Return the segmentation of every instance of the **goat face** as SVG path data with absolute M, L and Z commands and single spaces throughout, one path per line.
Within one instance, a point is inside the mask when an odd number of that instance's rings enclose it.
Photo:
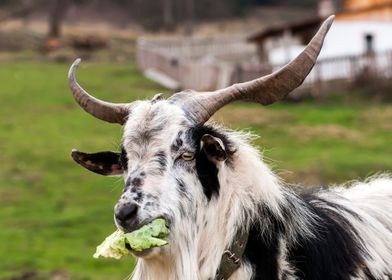
M 235 148 L 223 136 L 204 124 L 219 108 L 235 100 L 253 101 L 266 105 L 282 99 L 290 92 L 301 84 L 314 65 L 321 48 L 325 36 L 334 18 L 329 17 L 304 51 L 295 59 L 283 68 L 272 74 L 252 81 L 234 85 L 227 88 L 211 92 L 197 93 L 189 90 L 177 93 L 165 100 L 159 95 L 148 101 L 140 101 L 127 104 L 114 104 L 99 100 L 91 96 L 76 82 L 75 72 L 80 60 L 75 61 L 69 72 L 69 83 L 75 99 L 84 110 L 98 118 L 110 122 L 125 125 L 121 153 L 104 152 L 93 154 L 82 153 L 74 150 L 72 154 L 75 161 L 91 171 L 105 175 L 124 175 L 125 188 L 115 208 L 115 220 L 118 227 L 125 231 L 132 231 L 158 217 L 164 217 L 170 225 L 172 234 L 181 235 L 180 228 L 188 228 L 187 232 L 182 232 L 182 236 L 196 239 L 197 227 L 191 227 L 197 223 L 200 213 L 219 191 L 218 171 L 223 166 L 223 162 L 233 153 Z
M 176 223 L 175 218 L 180 211 L 187 213 L 191 209 L 183 209 L 187 201 L 194 201 L 193 197 L 197 195 L 197 181 L 194 175 L 196 146 L 189 136 L 192 126 L 182 110 L 166 101 L 141 102 L 133 110 L 125 124 L 122 145 L 123 171 L 125 182 L 124 192 L 115 208 L 115 219 L 118 226 L 125 231 L 131 231 L 154 218 L 164 217 L 173 228 Z M 124 211 L 128 214 L 130 205 L 136 205 L 133 215 L 124 216 L 120 213 Z
M 232 154 L 234 149 L 223 136 L 213 129 L 204 125 L 195 125 L 184 110 L 168 101 L 155 98 L 151 101 L 141 101 L 134 104 L 125 124 L 121 148 L 121 152 L 105 152 L 90 154 L 73 151 L 73 158 L 81 165 L 94 172 L 104 175 L 123 175 L 125 183 L 124 191 L 115 207 L 115 223 L 123 231 L 130 232 L 158 217 L 163 217 L 168 223 L 173 234 L 177 233 L 176 226 L 190 228 L 197 223 L 197 214 L 219 191 L 218 170 L 226 159 L 228 154 Z

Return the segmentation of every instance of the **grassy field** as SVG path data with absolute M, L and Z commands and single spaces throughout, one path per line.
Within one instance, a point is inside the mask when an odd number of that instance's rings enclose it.
M 70 150 L 74 147 L 86 151 L 117 150 L 122 127 L 101 122 L 84 113 L 73 101 L 66 82 L 67 65 L 55 64 L 3 64 L 0 68 L 0 230 L 0 279 L 95 279 L 124 279 L 132 270 L 133 261 L 130 257 L 120 261 L 96 260 L 92 258 L 95 247 L 103 238 L 114 230 L 113 217 L 113 207 L 121 191 L 122 183 L 120 179 L 103 177 L 89 173 L 73 163 L 70 157 Z M 392 169 L 392 105 L 363 102 L 327 102 L 307 102 L 296 104 L 281 103 L 267 108 L 251 104 L 239 103 L 226 108 L 217 114 L 216 119 L 235 129 L 243 129 L 261 136 L 253 142 L 263 150 L 266 159 L 276 171 L 289 182 L 303 182 L 307 185 L 337 183 L 365 177 L 372 174 Z M 143 78 L 132 65 L 102 65 L 82 64 L 78 76 L 81 84 L 98 97 L 106 100 L 123 102 L 149 97 L 163 89 Z

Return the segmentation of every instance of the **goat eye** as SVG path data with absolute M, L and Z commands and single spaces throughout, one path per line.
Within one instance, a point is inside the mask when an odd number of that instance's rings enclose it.
M 181 156 L 182 159 L 188 161 L 193 160 L 195 158 L 195 154 L 191 152 L 184 152 Z

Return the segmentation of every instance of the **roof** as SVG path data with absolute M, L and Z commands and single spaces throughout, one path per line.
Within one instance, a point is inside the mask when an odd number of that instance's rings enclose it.
M 256 42 L 261 41 L 268 37 L 280 35 L 286 31 L 290 31 L 292 33 L 302 32 L 311 28 L 318 27 L 322 22 L 324 18 L 317 16 L 315 17 L 295 22 L 284 23 L 272 26 L 264 29 L 248 37 L 247 40 L 249 42 Z

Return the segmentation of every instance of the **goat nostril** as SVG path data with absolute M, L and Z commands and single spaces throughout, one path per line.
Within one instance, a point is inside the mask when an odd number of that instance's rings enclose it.
M 138 208 L 137 204 L 132 203 L 130 204 L 126 204 L 118 208 L 115 214 L 116 218 L 120 221 L 123 222 L 130 220 L 136 215 Z

